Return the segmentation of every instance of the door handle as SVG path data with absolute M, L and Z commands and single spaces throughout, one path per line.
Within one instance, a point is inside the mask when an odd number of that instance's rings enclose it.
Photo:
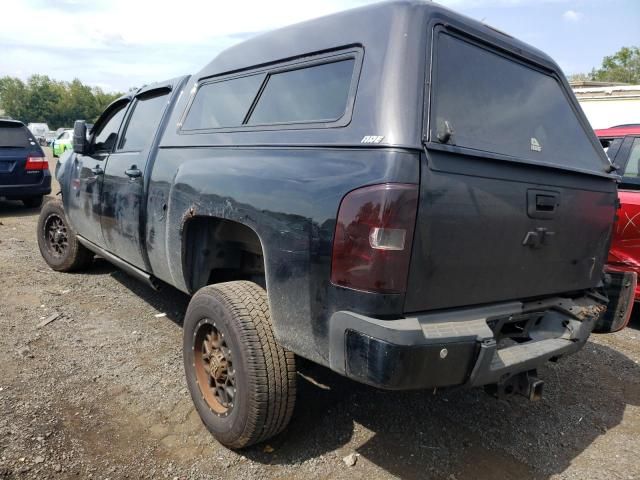
M 91 169 L 91 172 L 95 175 L 101 175 L 105 172 L 104 171 L 99 165 L 96 165 L 95 167 Z
M 544 212 L 554 212 L 556 208 L 558 201 L 557 195 L 545 194 L 536 194 L 536 210 Z
M 561 200 L 560 192 L 545 190 L 529 189 L 527 192 L 527 213 L 530 218 L 550 219 L 555 218 L 560 206 Z
M 141 177 L 142 175 L 142 171 L 138 169 L 136 165 L 132 165 L 129 169 L 125 170 L 125 175 L 132 179 Z

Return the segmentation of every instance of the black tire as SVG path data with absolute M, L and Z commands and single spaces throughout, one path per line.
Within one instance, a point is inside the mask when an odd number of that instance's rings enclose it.
M 48 265 L 54 270 L 64 272 L 78 271 L 88 267 L 92 263 L 94 254 L 78 242 L 77 238 L 67 221 L 61 201 L 56 199 L 47 202 L 41 210 L 37 227 L 37 241 L 42 256 Z
M 30 197 L 21 199 L 25 207 L 30 208 L 37 208 L 41 206 L 43 201 L 43 197 L 44 196 L 40 195 L 38 196 Z
M 183 357 L 188 388 L 196 408 L 204 424 L 218 441 L 229 448 L 240 449 L 265 440 L 281 432 L 289 423 L 294 409 L 296 390 L 296 368 L 294 355 L 277 344 L 274 337 L 266 292 L 259 285 L 246 281 L 235 281 L 203 287 L 195 294 L 189 304 L 184 321 L 183 344 Z M 206 347 L 209 338 L 214 339 L 209 345 L 218 344 L 212 351 Z M 226 385 L 215 390 L 211 384 L 218 385 L 223 380 Z M 218 379 L 211 371 L 221 372 Z

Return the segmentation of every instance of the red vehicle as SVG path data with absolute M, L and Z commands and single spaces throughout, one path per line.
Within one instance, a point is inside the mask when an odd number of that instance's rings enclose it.
M 619 187 L 620 209 L 618 213 L 607 264 L 609 270 L 614 271 L 636 272 L 640 277 L 640 124 L 633 125 L 623 125 L 595 131 L 612 162 L 618 166 L 622 181 Z M 640 286 L 636 285 L 635 290 L 635 302 L 640 301 Z

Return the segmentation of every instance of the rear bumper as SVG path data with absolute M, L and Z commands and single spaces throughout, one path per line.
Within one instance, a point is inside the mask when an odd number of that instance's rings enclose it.
M 51 175 L 49 171 L 45 170 L 40 182 L 32 184 L 12 185 L 0 185 L 0 197 L 4 197 L 10 199 L 17 199 L 31 197 L 41 195 L 47 195 L 51 193 Z
M 597 296 L 587 295 L 576 299 L 557 297 L 529 303 L 513 302 L 427 314 L 396 320 L 379 320 L 344 311 L 335 313 L 331 319 L 330 365 L 332 369 L 358 381 L 384 389 L 399 390 L 441 387 L 460 385 L 479 386 L 497 383 L 519 373 L 534 370 L 549 360 L 575 352 L 583 346 L 606 307 L 606 300 Z M 505 346 L 499 341 L 506 336 L 523 336 L 530 340 Z

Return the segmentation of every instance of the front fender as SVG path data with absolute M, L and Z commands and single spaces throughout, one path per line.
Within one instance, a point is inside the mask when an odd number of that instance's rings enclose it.
M 73 163 L 73 158 L 76 154 L 72 150 L 67 150 L 59 157 L 56 164 L 55 169 L 54 175 L 60 186 L 63 193 L 66 189 L 65 188 L 68 182 L 70 168 Z

